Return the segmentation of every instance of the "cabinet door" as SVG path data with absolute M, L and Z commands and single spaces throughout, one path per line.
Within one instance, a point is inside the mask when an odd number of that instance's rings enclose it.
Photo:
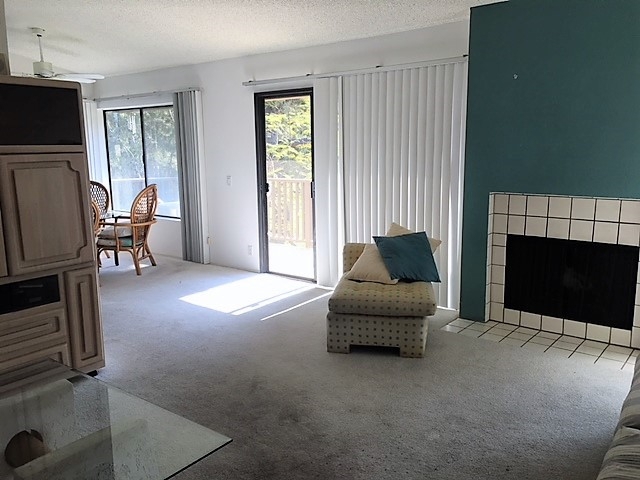
M 69 154 L 0 155 L 0 198 L 4 220 L 5 247 L 9 274 L 16 275 L 93 261 L 94 238 L 91 228 L 86 160 L 83 153 Z
M 97 273 L 94 267 L 87 268 L 65 272 L 65 284 L 71 348 L 72 366 L 81 371 L 90 371 L 104 366 L 104 351 L 99 300 L 97 288 Z
M 0 277 L 7 276 L 8 274 L 6 259 L 6 254 L 4 242 L 4 238 L 2 222 L 2 215 L 0 210 Z

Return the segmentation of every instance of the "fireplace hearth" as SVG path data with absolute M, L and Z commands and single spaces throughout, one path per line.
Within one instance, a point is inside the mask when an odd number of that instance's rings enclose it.
M 640 252 L 640 201 L 623 199 L 492 193 L 490 197 L 487 267 L 487 300 L 486 319 L 635 348 L 640 347 L 640 310 L 638 294 L 638 264 Z

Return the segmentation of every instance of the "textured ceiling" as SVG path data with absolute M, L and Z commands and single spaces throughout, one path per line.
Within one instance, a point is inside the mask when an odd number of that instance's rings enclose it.
M 30 33 L 29 27 L 43 27 L 46 31 L 44 41 L 44 59 L 53 63 L 56 71 L 101 73 L 109 76 L 302 47 L 406 31 L 468 18 L 470 7 L 490 3 L 497 0 L 97 0 L 4 0 L 10 60 L 13 72 L 31 72 L 31 62 L 38 59 L 37 39 Z

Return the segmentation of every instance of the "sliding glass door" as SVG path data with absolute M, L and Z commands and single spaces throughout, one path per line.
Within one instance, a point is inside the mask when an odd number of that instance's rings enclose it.
M 313 174 L 312 89 L 260 93 L 256 94 L 255 101 L 259 208 L 260 212 L 260 249 L 261 271 L 315 280 L 315 259 Z

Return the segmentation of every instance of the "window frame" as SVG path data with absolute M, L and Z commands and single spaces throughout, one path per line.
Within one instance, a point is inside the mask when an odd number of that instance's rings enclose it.
M 111 166 L 111 161 L 109 147 L 109 139 L 107 127 L 107 112 L 134 111 L 138 111 L 140 116 L 140 133 L 142 145 L 142 158 L 145 188 L 149 186 L 147 166 L 147 158 L 145 145 L 144 128 L 144 111 L 162 108 L 173 108 L 173 104 L 157 104 L 159 105 L 121 107 L 115 108 L 108 108 L 102 109 L 105 145 L 109 186 L 109 192 L 111 200 L 111 204 L 113 209 L 113 186 Z M 181 216 L 164 215 L 156 213 L 155 216 L 161 218 L 181 220 Z M 125 213 L 129 213 L 128 211 L 118 210 L 114 208 L 114 211 Z M 180 190 L 179 180 L 180 174 L 178 170 L 178 187 Z M 174 124 L 174 134 L 175 132 L 175 122 Z M 179 163 L 176 168 L 179 169 Z M 180 212 L 183 210 L 180 207 Z M 177 156 L 177 148 L 176 153 Z

